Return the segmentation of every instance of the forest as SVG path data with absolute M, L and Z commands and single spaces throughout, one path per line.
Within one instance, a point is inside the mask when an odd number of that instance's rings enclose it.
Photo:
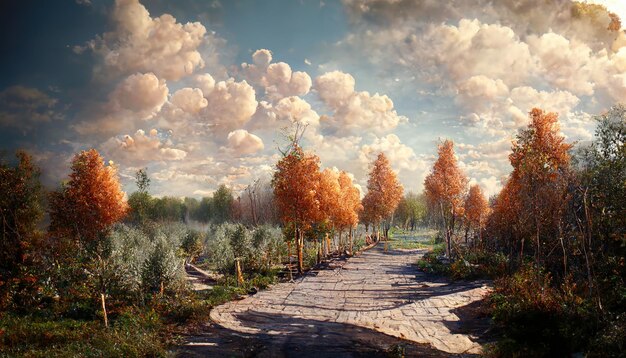
M 143 168 L 136 172 L 136 191 L 127 196 L 121 189 L 115 163 L 105 161 L 96 150 L 81 151 L 73 157 L 70 176 L 55 190 L 45 189 L 38 180 L 39 171 L 29 154 L 20 150 L 13 159 L 4 158 L 0 167 L 0 205 L 2 216 L 2 239 L 0 245 L 0 347 L 4 356 L 160 356 L 169 354 L 183 331 L 208 319 L 208 312 L 216 305 L 260 291 L 279 281 L 292 280 L 331 258 L 351 257 L 362 248 L 392 239 L 394 234 L 429 227 L 437 232 L 427 253 L 415 263 L 422 271 L 454 280 L 491 279 L 493 288 L 483 304 L 491 319 L 492 342 L 483 348 L 486 356 L 566 356 L 580 352 L 587 356 L 622 356 L 626 348 L 626 108 L 619 105 L 596 117 L 597 125 L 594 141 L 586 145 L 567 142 L 559 131 L 558 115 L 538 109 L 531 110 L 527 127 L 519 131 L 511 145 L 510 162 L 513 169 L 499 194 L 487 199 L 478 185 L 468 185 L 468 179 L 459 167 L 451 139 L 440 142 L 438 156 L 424 182 L 424 193 L 415 194 L 400 184 L 390 162 L 382 152 L 373 163 L 363 198 L 348 172 L 323 167 L 317 156 L 300 145 L 304 127 L 298 126 L 282 150 L 272 178 L 256 180 L 240 193 L 222 185 L 208 198 L 153 197 L 150 193 L 150 174 Z M 186 274 L 190 266 L 215 276 L 211 290 L 194 290 Z

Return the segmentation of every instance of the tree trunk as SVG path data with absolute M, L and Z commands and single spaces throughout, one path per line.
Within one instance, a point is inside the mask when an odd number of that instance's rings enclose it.
M 299 231 L 298 250 L 298 273 L 301 274 L 303 273 L 303 234 L 302 230 Z
M 291 242 L 289 241 L 287 241 L 288 251 L 288 265 L 289 277 L 290 281 L 293 281 L 292 269 L 291 262 Z
M 349 240 L 350 254 L 353 255 L 353 228 L 354 227 L 350 226 L 349 231 Z
M 101 301 L 103 313 L 103 316 L 105 327 L 108 327 L 108 318 L 105 299 L 105 294 L 103 293 L 101 293 Z

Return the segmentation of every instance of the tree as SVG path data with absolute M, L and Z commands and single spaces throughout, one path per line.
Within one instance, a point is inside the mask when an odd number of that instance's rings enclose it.
M 128 200 L 129 208 L 129 217 L 130 221 L 139 224 L 143 224 L 148 218 L 149 213 L 151 212 L 152 198 L 148 191 L 149 190 L 150 180 L 147 174 L 147 169 L 143 168 L 138 170 L 135 174 L 136 181 L 135 182 L 138 190 L 130 195 Z
M 484 229 L 489 213 L 489 205 L 479 185 L 476 184 L 471 186 L 464 205 L 464 215 L 468 231 L 469 230 L 474 231 L 477 235 L 480 243 L 482 243 L 482 230 Z M 467 231 L 466 233 L 466 242 L 467 240 Z
M 362 204 L 367 214 L 368 218 L 377 230 L 377 236 L 380 237 L 379 226 L 384 220 L 388 220 L 395 210 L 402 197 L 403 191 L 403 187 L 399 182 L 395 173 L 392 169 L 388 160 L 384 154 L 380 153 L 377 158 L 373 163 L 371 172 L 370 172 L 367 186 L 368 191 L 363 200 Z M 389 226 L 385 231 L 385 237 L 388 237 Z
M 79 152 L 74 158 L 71 167 L 72 171 L 67 184 L 62 187 L 60 191 L 53 193 L 50 198 L 50 234 L 59 241 L 65 241 L 65 248 L 72 251 L 64 253 L 69 260 L 78 264 L 78 272 L 83 271 L 88 273 L 97 281 L 92 283 L 97 289 L 101 297 L 105 320 L 107 325 L 105 297 L 109 283 L 108 278 L 108 258 L 110 254 L 110 245 L 108 234 L 113 224 L 119 221 L 126 215 L 128 208 L 117 175 L 117 171 L 112 162 L 105 166 L 103 159 L 95 149 Z
M 317 229 L 327 235 L 336 231 L 338 231 L 339 246 L 342 246 L 341 236 L 342 234 L 342 229 L 339 225 L 341 211 L 339 175 L 338 172 L 327 167 L 319 176 L 319 185 L 317 190 L 319 206 L 319 215 Z M 318 253 L 318 260 L 320 255 Z
M 569 149 L 573 146 L 564 142 L 564 137 L 559 134 L 558 115 L 554 113 L 547 113 L 540 109 L 534 108 L 529 114 L 531 122 L 528 128 L 520 131 L 512 147 L 512 153 L 509 157 L 513 169 L 510 180 L 513 187 L 517 187 L 515 198 L 521 206 L 521 210 L 533 214 L 527 225 L 522 226 L 521 247 L 523 248 L 524 237 L 532 237 L 534 241 L 536 262 L 539 264 L 543 257 L 542 247 L 547 243 L 551 243 L 556 237 L 560 241 L 565 261 L 566 257 L 563 236 L 562 218 L 568 202 L 568 186 L 571 178 Z
M 360 200 L 360 190 L 353 184 L 352 179 L 345 171 L 341 171 L 338 178 L 340 191 L 339 206 L 339 210 L 337 224 L 342 229 L 349 228 L 349 244 L 350 254 L 353 250 L 353 239 L 352 232 L 354 227 L 358 224 L 359 218 L 359 213 L 362 211 L 363 207 Z
M 9 165 L 4 160 L 0 161 L 0 221 L 1 234 L 0 245 L 0 311 L 7 305 L 12 303 L 21 307 L 26 307 L 32 303 L 37 279 L 35 270 L 35 266 L 38 260 L 38 251 L 41 247 L 41 235 L 36 227 L 43 217 L 43 211 L 41 207 L 42 189 L 39 180 L 39 169 L 33 164 L 31 156 L 19 150 L 16 154 L 18 161 L 16 166 Z
M 426 214 L 426 203 L 423 195 L 418 195 L 412 192 L 408 192 L 401 200 L 394 214 L 394 218 L 399 225 L 405 229 L 413 231 L 418 224 L 424 221 Z
M 298 270 L 301 274 L 303 268 L 303 247 L 304 233 L 311 228 L 312 223 L 320 218 L 318 190 L 319 184 L 319 158 L 311 154 L 305 154 L 301 147 L 294 143 L 290 149 L 277 164 L 272 183 L 276 202 L 283 224 L 293 230 L 295 243 L 297 247 L 298 263 Z
M 218 187 L 217 191 L 213 194 L 213 218 L 216 223 L 222 223 L 231 220 L 231 209 L 233 205 L 234 199 L 232 192 L 226 185 L 223 184 Z
M 446 240 L 446 253 L 447 257 L 451 257 L 452 253 L 452 238 L 455 227 L 455 222 L 462 212 L 462 208 L 465 190 L 468 181 L 465 175 L 458 166 L 457 160 L 454 153 L 454 143 L 450 140 L 445 140 L 438 148 L 438 159 L 434 164 L 430 174 L 426 178 L 424 183 L 425 193 L 428 203 L 433 212 L 437 212 L 443 222 L 443 228 Z

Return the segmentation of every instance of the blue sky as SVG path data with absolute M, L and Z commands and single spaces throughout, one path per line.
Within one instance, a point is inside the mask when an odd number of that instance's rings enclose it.
M 560 113 L 562 131 L 569 141 L 590 141 L 595 126 L 591 117 L 626 99 L 626 34 L 609 10 L 624 15 L 624 3 L 600 0 L 608 9 L 567 0 L 440 1 L 412 0 L 274 0 L 264 1 L 66 0 L 53 2 L 9 1 L 0 5 L 0 42 L 5 47 L 0 62 L 0 138 L 1 150 L 28 149 L 43 168 L 45 182 L 54 187 L 66 175 L 72 155 L 82 149 L 95 148 L 118 165 L 126 191 L 133 191 L 132 175 L 138 168 L 148 167 L 155 195 L 206 196 L 223 183 L 238 191 L 258 178 L 268 178 L 277 159 L 282 130 L 301 122 L 308 125 L 303 145 L 320 156 L 323 166 L 349 171 L 364 188 L 369 163 L 379 151 L 387 154 L 406 189 L 419 192 L 434 158 L 438 141 L 453 138 L 462 169 L 489 194 L 496 194 L 510 169 L 507 158 L 514 134 L 527 124 L 526 113 L 535 106 Z

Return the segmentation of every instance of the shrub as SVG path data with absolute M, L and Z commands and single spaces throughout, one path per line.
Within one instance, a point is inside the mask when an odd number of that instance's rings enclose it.
M 491 297 L 494 321 L 503 336 L 491 349 L 491 355 L 519 357 L 534 356 L 567 356 L 584 350 L 597 326 L 592 307 L 576 294 L 566 287 L 553 287 L 550 274 L 544 272 L 529 264 L 515 274 L 496 280 L 494 292 Z

